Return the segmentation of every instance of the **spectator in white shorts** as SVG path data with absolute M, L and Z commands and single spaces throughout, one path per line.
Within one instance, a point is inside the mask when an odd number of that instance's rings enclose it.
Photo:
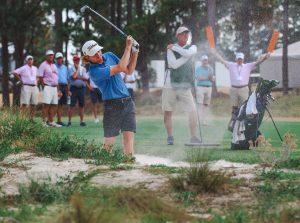
M 43 88 L 42 100 L 43 106 L 42 110 L 43 116 L 43 125 L 45 126 L 60 127 L 62 126 L 58 124 L 53 121 L 53 118 L 57 111 L 58 100 L 58 96 L 62 94 L 61 93 L 59 89 L 58 80 L 58 72 L 56 67 L 54 63 L 53 64 L 54 58 L 54 52 L 51 50 L 47 50 L 46 55 L 46 60 L 40 65 L 39 70 L 39 75 L 40 83 L 42 84 Z M 46 123 L 46 119 L 47 117 L 47 121 Z
M 207 120 L 208 108 L 211 102 L 212 86 L 213 81 L 215 81 L 215 77 L 213 74 L 213 69 L 209 64 L 207 55 L 203 55 L 201 58 L 201 65 L 196 67 L 195 75 L 196 81 L 196 101 L 198 105 L 199 103 L 199 112 L 200 110 L 202 124 L 205 126 L 207 125 Z
M 21 108 L 22 112 L 29 116 L 32 121 L 35 114 L 36 108 L 37 103 L 38 105 L 38 93 L 39 93 L 37 85 L 37 79 L 38 71 L 37 67 L 33 65 L 33 58 L 31 55 L 27 55 L 25 59 L 26 63 L 25 65 L 17 69 L 13 72 L 16 78 L 20 80 L 22 84 L 20 99 L 21 103 Z

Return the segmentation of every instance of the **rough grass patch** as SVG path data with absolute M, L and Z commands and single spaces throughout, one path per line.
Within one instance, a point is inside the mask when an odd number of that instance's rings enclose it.
M 202 193 L 216 193 L 227 190 L 229 186 L 229 178 L 223 172 L 210 170 L 208 163 L 199 163 L 197 164 L 185 169 L 183 173 L 176 177 L 170 178 L 170 182 L 175 191 L 183 191 L 196 192 L 197 194 Z
M 63 212 L 61 214 L 57 221 L 58 223 L 63 222 L 83 222 L 87 223 L 102 222 L 166 222 L 187 222 L 192 219 L 183 211 L 163 201 L 155 196 L 152 192 L 129 188 L 102 188 L 93 190 L 88 193 L 84 192 L 73 196 L 71 200 L 71 209 Z
M 285 162 L 287 162 L 291 154 L 295 150 L 297 146 L 296 142 L 297 140 L 295 135 L 290 133 L 286 133 L 284 136 L 283 140 L 282 145 L 279 151 L 274 149 L 270 141 L 270 140 L 265 139 L 264 136 L 259 136 L 258 141 L 258 146 L 255 150 L 259 159 L 261 166 L 265 167 L 269 167 L 273 168 L 277 167 L 281 165 Z

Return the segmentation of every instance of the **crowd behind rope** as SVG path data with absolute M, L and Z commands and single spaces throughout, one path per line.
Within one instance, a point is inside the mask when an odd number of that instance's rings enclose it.
M 54 53 L 53 50 L 46 50 L 45 59 L 38 68 L 34 64 L 34 57 L 31 55 L 26 56 L 25 60 L 25 64 L 21 67 L 13 71 L 14 76 L 19 80 L 22 86 L 20 97 L 21 111 L 33 120 L 39 100 L 39 90 L 38 85 L 42 86 L 42 116 L 43 126 L 48 127 L 72 127 L 72 118 L 76 105 L 78 106 L 80 121 L 79 125 L 83 127 L 87 125 L 84 119 L 84 114 L 86 89 L 87 91 L 88 89 L 91 102 L 92 111 L 95 123 L 99 123 L 98 104 L 103 103 L 102 94 L 100 90 L 91 79 L 86 67 L 80 65 L 81 59 L 78 55 L 73 55 L 73 65 L 67 67 L 64 63 L 64 55 L 60 52 Z M 135 83 L 137 75 L 137 71 L 135 71 L 131 74 L 126 74 L 122 72 L 121 75 L 128 90 L 133 100 L 134 100 L 134 93 Z M 64 107 L 67 107 L 67 122 L 63 122 L 62 119 Z M 57 121 L 53 121 L 56 115 Z

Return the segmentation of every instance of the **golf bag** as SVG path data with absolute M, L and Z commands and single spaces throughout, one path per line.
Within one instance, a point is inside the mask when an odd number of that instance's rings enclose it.
M 261 79 L 258 84 L 256 89 L 240 107 L 240 108 L 233 112 L 231 121 L 230 122 L 229 130 L 231 130 L 232 134 L 231 149 L 235 150 L 240 149 L 249 149 L 251 143 L 255 148 L 257 145 L 257 139 L 261 133 L 259 130 L 259 128 L 263 119 L 266 108 L 268 105 L 270 100 L 274 100 L 271 95 L 271 90 L 280 83 L 275 80 L 265 80 Z

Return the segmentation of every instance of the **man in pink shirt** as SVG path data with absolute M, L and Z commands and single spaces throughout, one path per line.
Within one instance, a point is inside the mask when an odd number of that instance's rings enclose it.
M 58 124 L 53 121 L 53 118 L 56 113 L 57 109 L 58 101 L 58 97 L 61 93 L 59 89 L 58 80 L 58 72 L 56 67 L 54 63 L 53 64 L 54 58 L 54 53 L 51 49 L 46 52 L 46 60 L 40 65 L 39 70 L 39 75 L 40 83 L 41 83 L 43 87 L 43 91 L 42 100 L 43 106 L 42 110 L 43 116 L 43 122 L 44 126 L 60 127 L 62 126 Z M 47 117 L 47 121 L 46 123 L 46 119 Z
M 236 53 L 236 61 L 234 62 L 230 62 L 225 60 L 214 50 L 212 50 L 214 54 L 221 63 L 223 63 L 230 73 L 230 77 L 231 85 L 230 93 L 232 109 L 232 113 L 235 114 L 237 110 L 241 106 L 243 102 L 247 100 L 249 95 L 249 85 L 248 87 L 251 71 L 255 69 L 256 65 L 260 64 L 270 56 L 270 53 L 265 54 L 258 58 L 255 62 L 245 63 L 244 62 L 244 54 L 240 52 Z
M 16 78 L 20 80 L 22 84 L 20 99 L 21 103 L 21 109 L 25 114 L 29 115 L 30 119 L 33 119 L 36 110 L 36 106 L 38 103 L 38 94 L 39 92 L 37 86 L 37 79 L 38 71 L 37 67 L 33 65 L 33 58 L 30 54 L 25 58 L 26 64 L 23 66 L 17 69 L 13 72 Z M 30 108 L 28 108 L 29 106 L 30 104 Z

